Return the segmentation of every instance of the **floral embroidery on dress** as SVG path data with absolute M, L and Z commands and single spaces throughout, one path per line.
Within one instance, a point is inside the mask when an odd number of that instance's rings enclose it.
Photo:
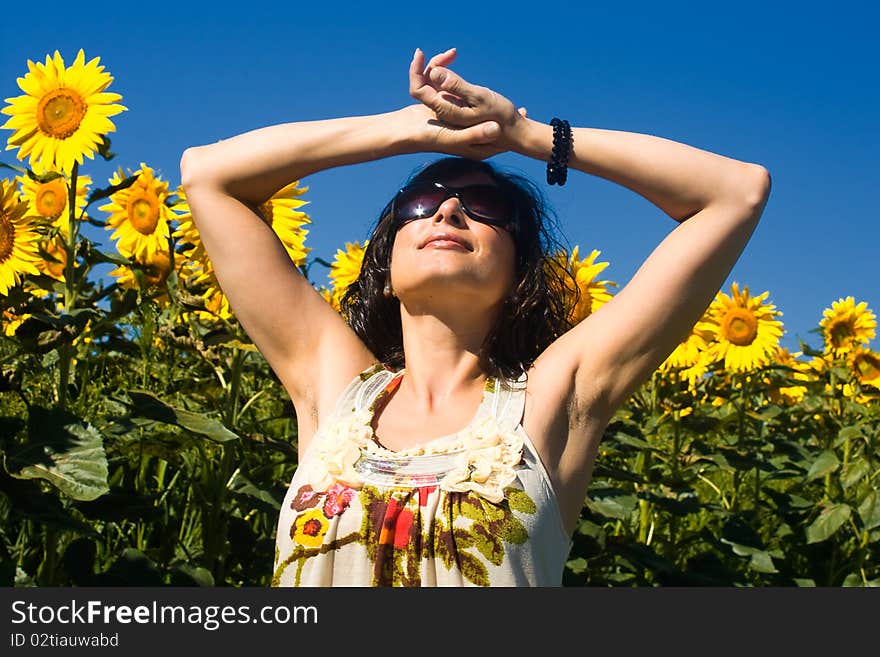
M 321 509 L 310 509 L 297 516 L 291 528 L 291 537 L 296 543 L 310 547 L 315 547 L 320 546 L 329 526 L 327 518 Z
M 523 490 L 513 487 L 507 488 L 502 503 L 494 503 L 470 492 L 453 492 L 443 495 L 434 522 L 425 524 L 421 517 L 431 495 L 438 492 L 436 485 L 407 490 L 383 490 L 366 484 L 359 492 L 340 486 L 332 492 L 316 493 L 308 484 L 298 490 L 289 507 L 299 512 L 289 530 L 294 543 L 293 551 L 276 566 L 271 585 L 278 586 L 285 570 L 293 564 L 297 564 L 297 579 L 307 561 L 350 545 L 364 545 L 371 563 L 375 564 L 373 586 L 417 586 L 421 584 L 420 564 L 424 560 L 439 560 L 448 570 L 459 569 L 466 580 L 481 586 L 489 586 L 489 570 L 483 560 L 495 566 L 502 564 L 506 544 L 525 544 L 529 533 L 514 513 L 535 514 L 537 506 Z M 327 511 L 344 515 L 356 497 L 358 503 L 351 506 L 362 510 L 361 521 L 346 533 L 327 536 L 331 521 Z M 339 499 L 349 500 L 343 507 L 336 506 Z

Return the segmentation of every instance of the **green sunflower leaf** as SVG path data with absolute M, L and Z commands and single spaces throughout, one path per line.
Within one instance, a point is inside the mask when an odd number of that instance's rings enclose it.
M 839 467 L 840 463 L 838 458 L 834 452 L 830 450 L 825 450 L 818 456 L 811 466 L 806 476 L 806 481 L 811 481 L 821 477 L 834 471 Z
M 865 530 L 870 530 L 880 526 L 880 495 L 877 490 L 872 490 L 864 498 L 857 509 Z
M 820 514 L 810 526 L 806 528 L 807 543 L 816 543 L 824 541 L 831 537 L 850 517 L 852 510 L 850 506 L 845 504 L 832 504 L 824 508 Z
M 103 436 L 94 426 L 66 411 L 33 406 L 29 410 L 28 426 L 29 442 L 7 455 L 7 467 L 11 475 L 20 479 L 44 479 L 73 499 L 83 501 L 93 500 L 108 492 L 108 465 L 103 444 Z
M 840 476 L 841 482 L 841 486 L 845 489 L 849 488 L 860 481 L 866 475 L 870 472 L 870 466 L 867 460 L 860 460 L 853 463 L 849 463 L 842 471 Z
M 146 418 L 155 421 L 175 425 L 192 432 L 206 437 L 216 442 L 222 443 L 238 439 L 240 437 L 219 421 L 191 411 L 170 406 L 157 397 L 146 391 L 129 390 L 127 393 L 130 399 L 129 406 L 133 416 Z

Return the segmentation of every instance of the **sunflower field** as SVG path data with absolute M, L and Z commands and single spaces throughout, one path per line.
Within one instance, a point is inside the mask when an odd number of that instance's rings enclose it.
M 85 157 L 110 159 L 111 117 L 127 109 L 107 88 L 113 80 L 96 58 L 86 63 L 82 49 L 68 68 L 57 51 L 17 80 L 24 95 L 6 100 L 8 143 L 19 161 L 0 163 L 7 175 L 0 179 L 0 581 L 7 586 L 267 586 L 271 573 L 276 518 L 296 465 L 297 423 L 290 398 L 235 318 L 198 235 L 182 188 L 161 179 L 147 163 L 98 184 L 80 170 Z M 873 349 L 877 319 L 866 303 L 847 295 L 817 310 L 817 342 L 792 353 L 779 345 L 785 328 L 767 290 L 757 295 L 737 282 L 716 297 L 688 336 L 616 414 L 606 431 L 566 568 L 565 586 L 880 586 L 880 354 Z M 314 285 L 333 308 L 358 274 L 365 244 L 346 242 L 331 261 L 312 256 L 307 244 L 306 188 L 294 181 L 259 208 L 305 277 L 317 263 L 328 276 Z M 568 295 L 572 322 L 580 321 L 611 299 L 618 284 L 600 277 L 607 264 L 594 249 L 584 259 L 576 246 L 545 263 L 572 273 Z M 82 233 L 87 224 L 106 230 L 113 250 L 103 249 Z M 109 277 L 96 276 L 95 268 L 110 265 Z

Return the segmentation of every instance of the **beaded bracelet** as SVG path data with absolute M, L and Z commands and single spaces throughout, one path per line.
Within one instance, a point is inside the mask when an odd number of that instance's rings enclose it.
M 556 184 L 563 186 L 567 179 L 567 167 L 570 150 L 573 139 L 569 121 L 553 117 L 551 123 L 553 130 L 553 144 L 551 157 L 547 165 L 547 182 L 551 185 Z

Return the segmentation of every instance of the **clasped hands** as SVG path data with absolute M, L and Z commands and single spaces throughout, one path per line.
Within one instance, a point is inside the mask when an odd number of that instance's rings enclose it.
M 419 124 L 420 144 L 423 149 L 482 160 L 508 150 L 515 150 L 526 128 L 526 108 L 517 109 L 511 101 L 491 89 L 469 83 L 448 68 L 456 56 L 456 49 L 452 48 L 433 57 L 426 65 L 424 52 L 416 48 L 409 70 L 409 92 L 421 104 L 408 106 L 404 111 L 411 113 Z

